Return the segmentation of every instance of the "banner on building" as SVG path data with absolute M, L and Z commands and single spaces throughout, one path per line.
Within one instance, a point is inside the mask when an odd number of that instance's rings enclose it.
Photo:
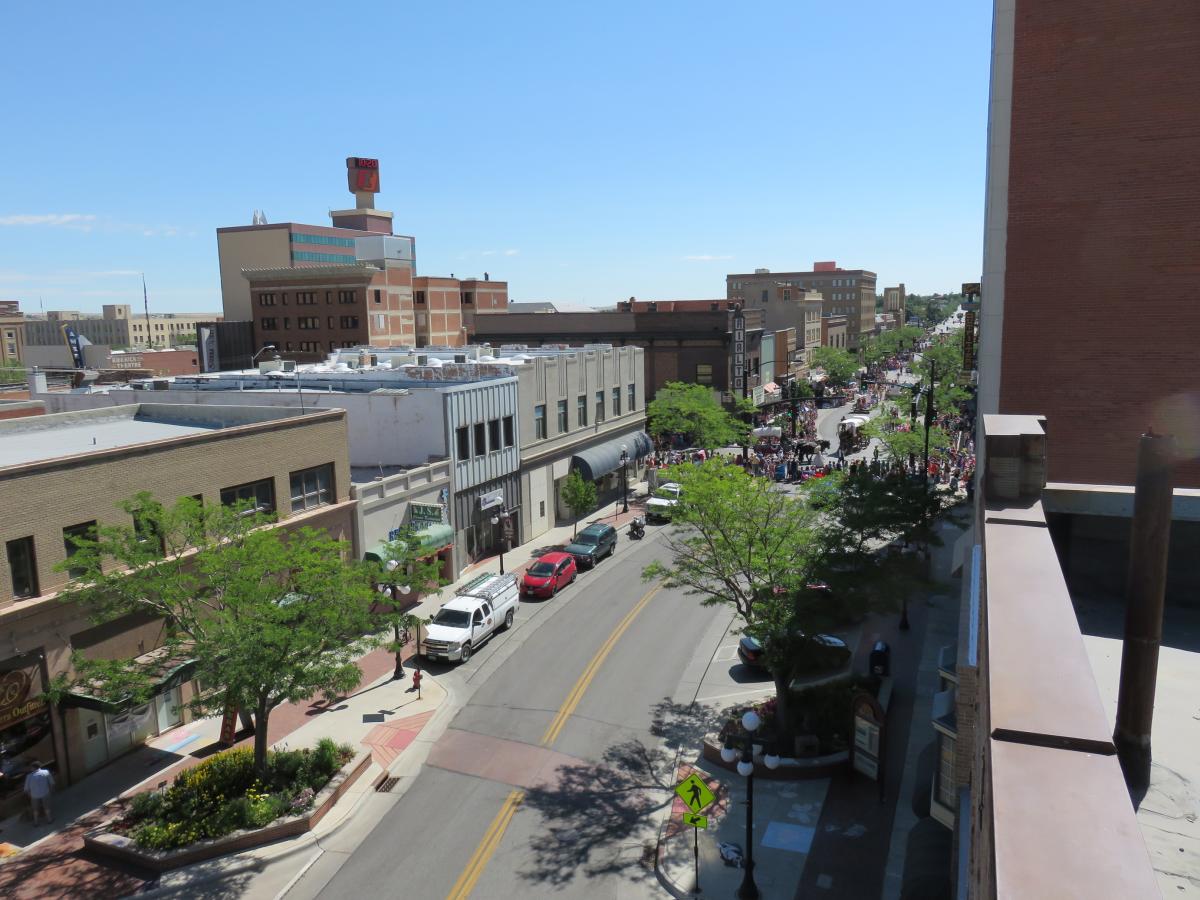
M 410 503 L 408 507 L 409 523 L 412 528 L 418 530 L 431 525 L 442 524 L 446 522 L 445 513 L 445 507 L 440 504 L 420 503 Z
M 734 391 L 736 395 L 743 395 L 746 385 L 745 325 L 744 312 L 738 307 L 733 318 L 733 345 Z
M 199 326 L 198 331 L 198 338 L 200 353 L 200 360 L 201 372 L 219 372 L 219 350 L 216 329 L 210 326 Z

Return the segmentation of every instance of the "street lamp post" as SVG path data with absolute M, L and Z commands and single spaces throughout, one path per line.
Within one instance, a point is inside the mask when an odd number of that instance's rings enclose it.
M 628 455 L 626 445 L 622 444 L 620 459 L 622 473 L 623 495 L 623 512 L 627 513 L 629 511 L 628 498 L 628 482 L 627 475 Z
M 743 880 L 736 894 L 737 900 L 758 900 L 760 893 L 754 879 L 753 836 L 753 785 L 755 733 L 762 724 L 761 719 L 755 711 L 749 710 L 742 717 L 741 723 L 745 734 L 740 736 L 727 735 L 721 753 L 722 760 L 730 764 L 737 758 L 737 773 L 745 777 L 747 782 L 746 849 Z M 781 760 L 771 747 L 762 759 L 768 769 L 773 770 L 779 766 Z
M 499 574 L 505 574 L 504 563 L 505 538 L 501 534 L 499 545 L 499 560 L 500 570 Z M 499 525 L 502 518 L 498 515 L 491 516 L 491 524 L 495 527 Z

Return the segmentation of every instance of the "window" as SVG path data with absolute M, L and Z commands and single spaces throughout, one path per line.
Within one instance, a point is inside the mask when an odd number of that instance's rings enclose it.
M 768 303 L 768 289 L 761 289 L 761 303 Z
M 291 511 L 298 512 L 329 504 L 332 500 L 333 467 L 331 463 L 290 473 Z
M 7 542 L 7 555 L 11 576 L 14 598 L 25 598 L 37 596 L 39 592 L 38 587 L 33 537 L 29 536 L 13 540 Z
M 291 233 L 291 242 L 295 243 L 321 245 L 346 248 L 350 249 L 355 247 L 355 242 L 353 238 L 343 238 L 331 236 L 300 233 Z
M 278 324 L 276 317 L 266 317 L 261 320 L 260 327 L 264 330 L 277 330 Z
M 285 345 L 285 352 L 290 352 L 293 350 L 292 341 L 287 341 Z
M 621 392 L 619 387 L 615 387 L 611 389 L 612 403 L 612 412 L 615 418 L 621 416 Z
M 478 423 L 473 426 L 474 430 L 474 455 L 477 457 L 485 455 L 486 451 L 485 434 L 485 423 Z
M 290 317 L 285 316 L 283 319 L 283 329 L 290 329 L 291 326 L 290 323 L 291 322 Z
M 567 400 L 557 400 L 558 434 L 566 433 L 569 429 Z
M 338 290 L 338 302 L 341 304 L 352 304 L 356 302 L 355 291 L 353 290 Z
M 327 305 L 331 305 L 333 301 L 332 296 L 332 291 L 325 291 L 325 297 Z
M 359 316 L 340 316 L 340 327 L 344 329 L 357 329 L 359 326 Z
M 251 514 L 257 512 L 273 512 L 275 508 L 274 479 L 269 478 L 220 489 L 220 503 L 226 506 L 246 505 L 245 514 Z
M 276 293 L 260 293 L 259 298 L 260 306 L 272 306 L 276 305 Z
M 595 392 L 595 419 L 597 426 L 605 421 L 605 393 L 602 389 Z
M 697 364 L 695 374 L 695 383 L 703 385 L 713 385 L 712 370 L 712 364 Z
M 378 304 L 382 304 L 382 293 L 381 289 L 374 289 L 373 294 L 374 303 Z
M 327 316 L 328 329 L 335 329 L 335 316 Z
M 956 740 L 939 732 L 939 768 L 937 784 L 937 802 L 945 808 L 953 809 L 957 808 L 956 789 L 954 776 Z
M 297 322 L 298 328 L 302 330 L 312 330 L 320 328 L 318 316 L 308 316 L 306 317 L 298 317 Z
M 468 291 L 462 293 L 462 305 L 473 305 L 473 292 Z
M 68 560 L 80 550 L 76 540 L 95 540 L 97 520 L 90 521 L 67 527 L 63 529 L 63 536 L 65 555 Z M 76 567 L 69 567 L 67 571 L 68 577 L 74 579 L 84 574 L 84 569 Z
M 307 251 L 291 251 L 292 261 L 305 262 L 327 263 L 342 264 L 355 264 L 357 260 L 356 256 L 345 254 L 336 254 Z
M 414 294 L 414 301 L 416 305 L 425 305 L 426 301 L 426 291 L 416 291 Z
M 298 345 L 298 350 L 305 352 L 319 352 L 320 346 L 318 341 L 301 341 Z
M 543 403 L 535 406 L 534 411 L 535 439 L 540 440 L 547 438 L 546 407 Z
M 296 292 L 296 305 L 314 305 L 316 302 L 315 292 Z
M 539 517 L 544 518 L 546 514 L 545 511 L 545 501 L 539 501 Z
M 514 416 L 506 416 L 503 421 L 504 437 L 504 445 L 507 449 L 513 447 L 515 442 L 515 437 Z
M 463 426 L 456 429 L 457 457 L 460 460 L 466 460 L 470 458 L 470 435 L 468 426 Z
M 636 397 L 636 385 L 632 383 L 628 385 L 627 392 L 627 403 L 629 412 L 633 412 L 637 410 Z
M 579 395 L 577 401 L 577 415 L 579 428 L 588 426 L 588 408 L 586 395 Z
M 283 292 L 280 297 L 281 305 L 287 305 L 288 302 L 287 297 L 287 293 Z
M 501 449 L 501 427 L 499 419 L 493 419 L 488 422 L 489 451 L 494 452 Z

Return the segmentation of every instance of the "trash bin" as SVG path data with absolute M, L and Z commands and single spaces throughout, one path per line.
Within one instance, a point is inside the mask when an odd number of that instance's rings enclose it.
M 872 675 L 883 677 L 890 675 L 890 645 L 883 641 L 876 641 L 869 655 L 869 670 Z

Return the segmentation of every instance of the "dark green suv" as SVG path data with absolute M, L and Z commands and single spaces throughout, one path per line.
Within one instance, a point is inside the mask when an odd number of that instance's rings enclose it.
M 605 557 L 615 552 L 617 540 L 617 532 L 612 526 L 596 522 L 582 530 L 573 541 L 565 547 L 565 551 L 573 556 L 580 567 L 592 568 Z

